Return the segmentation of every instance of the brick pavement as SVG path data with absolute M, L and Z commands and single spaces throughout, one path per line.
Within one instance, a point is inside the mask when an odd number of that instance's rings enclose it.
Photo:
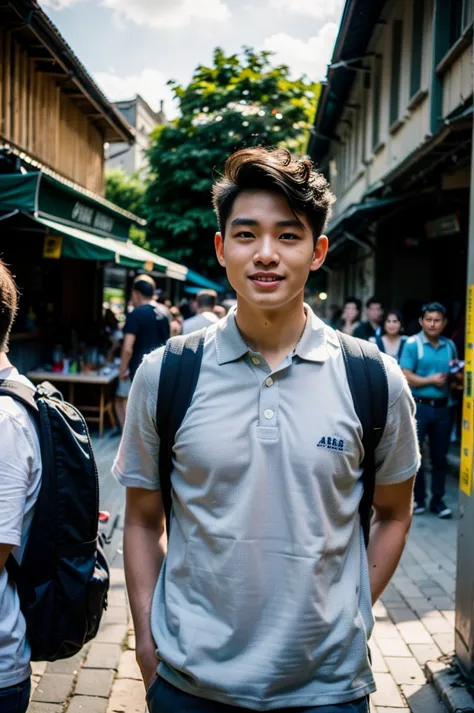
M 374 672 L 378 688 L 371 701 L 372 713 L 446 713 L 431 685 L 427 683 L 423 671 L 426 662 L 451 653 L 454 646 L 454 599 L 456 556 L 456 519 L 441 522 L 429 513 L 414 519 L 407 546 L 394 578 L 375 608 L 376 627 L 371 642 Z M 34 664 L 33 693 L 29 713 L 146 713 L 144 689 L 134 655 L 135 644 L 126 599 L 123 571 L 118 565 L 111 572 L 112 583 L 109 608 L 105 615 L 98 638 L 73 659 L 51 664 Z M 447 503 L 457 511 L 457 488 L 452 482 L 448 487 Z

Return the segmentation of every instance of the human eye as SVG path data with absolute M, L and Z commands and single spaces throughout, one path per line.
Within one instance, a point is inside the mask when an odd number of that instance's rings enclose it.
M 237 238 L 246 239 L 250 239 L 254 238 L 254 236 L 251 232 L 247 231 L 240 231 L 234 236 Z
M 283 233 L 280 237 L 280 239 L 291 241 L 295 240 L 299 240 L 301 239 L 298 235 L 291 233 Z

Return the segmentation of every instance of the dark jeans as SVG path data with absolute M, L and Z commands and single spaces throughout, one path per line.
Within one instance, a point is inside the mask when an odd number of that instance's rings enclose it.
M 148 705 L 150 713 L 242 713 L 245 709 L 241 707 L 231 706 L 190 695 L 176 688 L 159 676 L 150 686 L 147 696 Z M 307 707 L 302 707 L 279 709 L 279 713 L 369 713 L 368 697 L 349 703 Z
M 431 490 L 433 503 L 439 501 L 444 497 L 447 466 L 447 458 L 453 422 L 452 407 L 435 408 L 424 404 L 417 403 L 416 417 L 420 450 L 427 435 L 428 436 L 432 471 Z M 426 493 L 424 467 L 423 462 L 416 476 L 414 492 L 415 500 L 419 505 L 425 503 Z
M 5 688 L 0 688 L 0 713 L 26 713 L 28 707 L 31 688 L 30 678 L 29 678 L 20 684 Z

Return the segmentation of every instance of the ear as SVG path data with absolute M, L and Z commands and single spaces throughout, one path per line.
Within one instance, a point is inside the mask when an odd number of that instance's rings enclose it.
M 423 326 L 423 318 L 420 317 L 418 321 L 419 321 L 420 326 Z
M 328 250 L 328 238 L 322 234 L 318 239 L 314 248 L 310 271 L 315 271 L 319 269 L 323 264 L 326 258 Z
M 217 232 L 214 240 L 217 259 L 220 265 L 225 268 L 226 267 L 224 255 L 224 239 L 221 233 Z

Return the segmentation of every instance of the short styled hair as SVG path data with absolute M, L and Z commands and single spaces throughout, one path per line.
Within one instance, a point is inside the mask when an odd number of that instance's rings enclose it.
M 201 290 L 197 295 L 197 304 L 198 308 L 208 308 L 212 310 L 216 306 L 217 302 L 217 293 L 213 290 Z
M 446 317 L 447 311 L 445 306 L 439 302 L 431 302 L 423 305 L 421 312 L 421 318 L 425 317 L 426 313 L 431 312 L 438 312 L 442 314 L 444 319 Z
M 147 276 L 140 276 L 139 279 L 134 280 L 132 289 L 137 292 L 142 296 L 148 299 L 153 298 L 155 293 L 155 289 L 154 285 L 148 280 L 143 278 Z M 155 282 L 152 280 L 153 283 Z
M 383 303 L 382 302 L 377 296 L 372 296 L 372 297 L 368 299 L 366 303 L 366 307 L 367 309 L 371 307 L 371 306 L 375 304 L 379 304 L 382 306 Z
M 8 351 L 8 341 L 11 329 L 17 312 L 18 302 L 18 292 L 16 284 L 12 275 L 2 260 L 0 260 L 0 352 L 4 352 Z
M 235 201 L 241 192 L 249 190 L 265 190 L 282 194 L 286 199 L 295 214 L 304 214 L 312 228 L 314 243 L 321 236 L 331 215 L 331 207 L 335 199 L 324 176 L 314 170 L 312 162 L 308 159 L 294 159 L 287 149 L 246 148 L 236 152 L 227 159 L 223 176 L 214 184 L 212 192 L 213 205 L 217 216 L 221 235 L 225 237 L 225 227 Z

